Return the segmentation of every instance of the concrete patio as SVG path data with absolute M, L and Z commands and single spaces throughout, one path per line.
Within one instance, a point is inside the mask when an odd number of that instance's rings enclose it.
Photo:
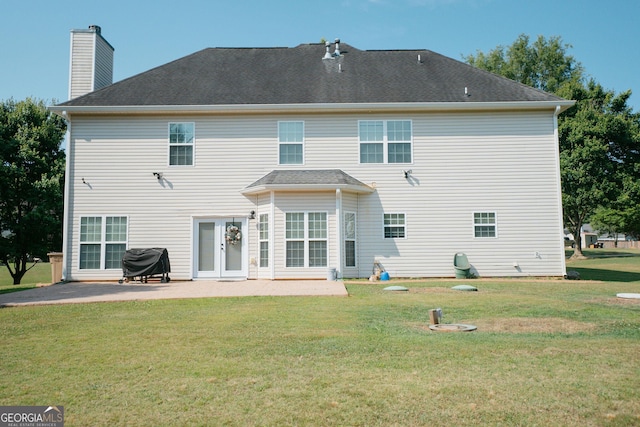
M 144 283 L 90 282 L 73 282 L 61 283 L 0 295 L 0 307 L 57 304 L 125 301 L 136 300 L 201 298 L 265 296 L 349 296 L 342 281 L 314 280 L 276 280 L 214 281 L 204 280 L 202 281 L 180 281 L 165 283 L 154 282 Z

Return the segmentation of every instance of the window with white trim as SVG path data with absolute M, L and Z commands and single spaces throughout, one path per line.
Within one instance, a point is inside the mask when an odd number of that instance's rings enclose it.
M 268 214 L 261 214 L 259 217 L 259 253 L 260 267 L 269 267 L 269 231 Z
M 361 120 L 359 124 L 360 158 L 360 163 L 412 163 L 412 122 L 409 120 Z
M 80 217 L 80 234 L 79 269 L 118 269 L 122 268 L 121 261 L 127 246 L 127 216 L 89 216 L 91 217 Z
M 328 245 L 327 212 L 289 212 L 285 214 L 286 267 L 326 267 L 328 256 Z
M 406 228 L 405 213 L 388 213 L 390 214 L 385 214 L 383 219 L 384 223 L 384 238 L 406 238 Z
M 496 212 L 474 212 L 474 237 L 479 238 L 493 238 L 497 237 L 497 231 Z
M 279 121 L 278 126 L 279 154 L 279 164 L 304 164 L 304 159 L 303 153 L 304 151 L 304 122 L 300 121 Z
M 352 212 L 345 212 L 344 217 L 344 251 L 345 267 L 356 267 L 356 214 Z
M 169 123 L 169 165 L 175 166 L 194 165 L 194 150 L 195 128 L 195 123 L 183 122 L 181 123 Z

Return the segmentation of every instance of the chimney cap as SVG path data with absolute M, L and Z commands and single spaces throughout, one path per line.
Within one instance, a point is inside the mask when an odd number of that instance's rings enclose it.
M 101 34 L 101 27 L 97 25 L 91 25 L 90 24 L 89 29 L 94 31 L 95 33 L 100 34 Z

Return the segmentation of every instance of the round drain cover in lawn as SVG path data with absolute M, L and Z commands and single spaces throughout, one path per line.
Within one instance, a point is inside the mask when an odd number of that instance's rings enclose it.
M 640 293 L 619 293 L 618 292 L 617 297 L 621 298 L 634 299 L 640 299 Z
M 474 331 L 478 328 L 476 326 L 467 324 L 435 324 L 429 326 L 430 329 L 435 331 L 450 332 L 465 332 Z
M 388 291 L 408 291 L 408 288 L 401 286 L 396 285 L 394 286 L 389 286 L 384 288 L 383 290 Z
M 456 290 L 463 291 L 475 291 L 479 290 L 475 287 L 470 285 L 456 285 L 458 286 L 454 286 L 450 289 Z

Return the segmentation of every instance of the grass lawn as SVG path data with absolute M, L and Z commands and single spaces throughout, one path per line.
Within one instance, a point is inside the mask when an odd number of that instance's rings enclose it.
M 611 256 L 568 263 L 568 268 L 580 271 L 583 281 L 506 279 L 391 281 L 409 287 L 409 292 L 383 292 L 381 283 L 347 282 L 350 297 L 255 297 L 59 305 L 0 309 L 1 337 L 0 405 L 63 405 L 67 426 L 191 426 L 207 425 L 248 426 L 332 425 L 348 426 L 486 425 L 523 426 L 640 426 L 640 300 L 624 300 L 614 297 L 619 292 L 640 292 L 640 258 L 637 253 L 618 251 Z M 452 333 L 429 331 L 428 309 L 442 307 L 445 323 L 467 323 L 479 326 L 476 332 Z M 460 292 L 449 289 L 460 282 L 478 286 L 479 292 Z
M 51 267 L 49 263 L 43 262 L 37 264 L 26 273 L 23 277 L 20 285 L 13 285 L 13 279 L 5 265 L 0 265 L 0 294 L 4 293 L 17 291 L 32 288 L 44 284 L 50 284 L 52 279 L 51 271 Z

